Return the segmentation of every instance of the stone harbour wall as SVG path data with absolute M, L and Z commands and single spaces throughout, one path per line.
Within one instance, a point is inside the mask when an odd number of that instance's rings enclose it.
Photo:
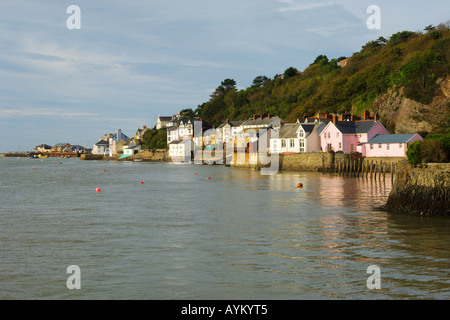
M 430 164 L 419 167 L 404 166 L 398 170 L 394 184 L 385 207 L 389 212 L 409 215 L 428 216 L 450 216 L 450 164 Z

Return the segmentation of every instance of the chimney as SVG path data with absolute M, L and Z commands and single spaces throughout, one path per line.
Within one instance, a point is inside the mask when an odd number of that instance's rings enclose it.
M 336 124 L 337 124 L 338 120 L 338 116 L 337 115 L 333 115 L 333 123 Z
M 268 116 L 269 120 L 271 117 L 271 115 L 269 113 Z
M 355 120 L 355 118 L 353 114 L 351 114 L 350 119 L 350 121 L 354 122 Z
M 367 120 L 370 118 L 370 114 L 369 110 L 365 110 L 364 113 L 364 119 Z
M 378 121 L 379 120 L 379 116 L 378 113 L 375 113 L 374 117 L 374 121 Z
M 144 124 L 143 129 L 147 129 L 147 125 L 146 127 Z
M 256 120 L 257 115 L 254 115 L 253 118 L 253 120 Z
M 264 116 L 262 113 L 260 116 L 260 120 L 263 120 Z

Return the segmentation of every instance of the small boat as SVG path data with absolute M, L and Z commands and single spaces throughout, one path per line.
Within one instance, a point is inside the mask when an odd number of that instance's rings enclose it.
M 142 159 L 134 159 L 135 162 L 141 162 L 144 160 Z
M 42 159 L 43 158 L 48 158 L 48 155 L 44 155 L 40 154 L 37 156 Z

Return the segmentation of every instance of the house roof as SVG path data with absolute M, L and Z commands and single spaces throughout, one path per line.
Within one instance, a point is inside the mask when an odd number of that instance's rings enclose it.
M 100 146 L 101 145 L 109 145 L 109 142 L 105 140 L 102 140 L 98 142 L 94 145 Z
M 368 144 L 379 144 L 388 143 L 406 143 L 413 138 L 416 134 L 388 134 L 386 135 L 377 135 L 368 142 Z
M 171 116 L 160 116 L 157 118 L 161 121 L 168 121 L 172 120 L 173 117 Z
M 68 143 L 58 143 L 57 145 L 56 143 L 54 147 L 63 147 L 68 145 L 69 146 L 71 145 Z
M 317 125 L 317 129 L 316 129 L 319 135 L 320 135 L 325 128 L 327 126 L 328 122 L 322 122 Z
M 311 133 L 314 129 L 316 126 L 316 124 L 312 123 L 307 124 L 303 123 L 304 124 L 299 124 L 303 129 L 306 133 Z
M 346 134 L 356 134 L 367 133 L 373 128 L 377 121 L 339 121 L 336 125 L 336 126 L 341 133 Z
M 53 148 L 49 145 L 45 144 L 42 144 L 36 147 L 37 148 L 43 148 L 49 149 Z
M 257 118 L 255 119 L 251 118 L 242 122 L 241 125 L 268 125 L 277 124 L 281 122 L 281 119 L 277 117 L 266 117 L 262 119 L 261 118 Z
M 189 118 L 187 119 L 182 119 L 178 120 L 176 124 L 168 129 L 168 131 L 173 131 L 178 129 L 180 125 L 181 124 L 185 125 L 190 123 L 194 126 L 195 122 L 201 122 L 202 124 L 202 131 L 212 128 L 212 125 L 205 121 L 200 118 Z
M 299 129 L 300 125 L 301 124 L 291 123 L 287 123 L 280 128 L 279 133 L 279 138 L 296 138 L 297 136 L 297 130 Z

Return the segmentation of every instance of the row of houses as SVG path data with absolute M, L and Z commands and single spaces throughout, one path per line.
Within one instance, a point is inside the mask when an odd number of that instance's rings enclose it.
M 307 115 L 293 123 L 288 123 L 275 116 L 267 115 L 256 115 L 244 121 L 226 121 L 216 128 L 199 118 L 177 119 L 175 115 L 165 122 L 160 122 L 161 126 L 167 128 L 167 141 L 169 148 L 169 156 L 174 157 L 186 155 L 189 151 L 198 148 L 219 148 L 232 146 L 235 151 L 242 150 L 249 152 L 263 149 L 272 154 L 289 153 L 306 153 L 329 152 L 358 153 L 363 157 L 405 157 L 407 148 L 412 142 L 423 139 L 418 133 L 404 134 L 390 134 L 379 120 L 377 113 L 372 117 L 369 111 L 365 111 L 363 117 L 356 117 L 351 114 L 319 114 L 316 118 Z
M 144 134 L 148 129 L 145 125 L 143 128 L 139 128 L 136 133 L 135 137 L 131 138 L 124 134 L 120 128 L 114 133 L 110 133 L 106 134 L 99 138 L 98 142 L 94 144 L 92 154 L 97 155 L 104 155 L 112 157 L 119 155 L 123 158 L 133 155 L 137 153 L 141 150 L 140 140 L 141 140 Z
M 53 146 L 46 144 L 42 144 L 35 147 L 33 151 L 36 153 L 46 154 L 51 153 L 90 153 L 92 149 L 86 148 L 80 145 L 73 145 L 69 143 L 59 143 Z

